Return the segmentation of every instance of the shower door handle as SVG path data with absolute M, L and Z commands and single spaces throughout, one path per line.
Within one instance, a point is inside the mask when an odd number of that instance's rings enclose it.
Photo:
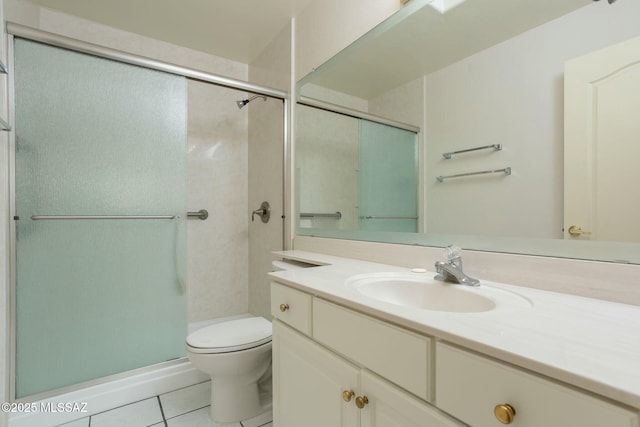
M 252 214 L 252 223 L 255 219 L 255 215 L 261 216 L 260 217 L 263 223 L 267 223 L 269 221 L 270 217 L 270 206 L 269 202 L 265 201 L 263 201 L 260 206 L 260 208 L 253 211 Z

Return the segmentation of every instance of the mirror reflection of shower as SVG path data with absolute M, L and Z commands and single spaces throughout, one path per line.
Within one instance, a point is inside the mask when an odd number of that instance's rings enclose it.
M 241 100 L 236 101 L 238 108 L 241 109 L 246 105 L 252 101 L 257 98 L 263 98 L 264 101 L 268 100 L 267 99 L 267 97 L 263 95 L 255 95 L 247 99 Z

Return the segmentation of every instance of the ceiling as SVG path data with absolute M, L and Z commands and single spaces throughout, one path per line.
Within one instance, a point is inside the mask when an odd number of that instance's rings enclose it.
M 285 27 L 289 22 L 291 17 L 295 16 L 313 0 L 107 0 L 30 0 L 39 5 L 127 31 L 244 63 L 250 63 Z

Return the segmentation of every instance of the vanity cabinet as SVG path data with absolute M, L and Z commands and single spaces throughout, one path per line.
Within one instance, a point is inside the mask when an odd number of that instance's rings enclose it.
M 343 401 L 343 393 L 359 389 L 359 371 L 357 367 L 303 336 L 276 319 L 273 323 L 273 339 L 272 343 L 273 355 L 273 406 L 274 426 L 285 427 L 325 427 L 329 426 L 342 427 L 357 427 L 359 422 L 358 408 L 352 403 L 356 396 L 349 394 L 351 402 Z
M 463 425 L 435 408 L 381 378 L 375 374 L 354 364 L 297 332 L 278 320 L 273 321 L 273 406 L 274 426 L 279 427 L 334 427 L 405 427 L 409 426 L 422 427 L 459 427 Z
M 505 417 L 505 421 L 512 419 L 513 426 L 638 426 L 638 411 L 626 408 L 576 389 L 514 367 L 509 366 L 494 360 L 439 341 L 436 350 L 437 369 L 436 378 L 436 393 L 438 405 L 441 409 L 470 424 L 486 426 L 502 426 L 496 417 Z
M 376 427 L 436 426 L 459 427 L 464 425 L 406 390 L 413 389 L 423 397 L 430 396 L 430 357 L 432 344 L 429 338 L 396 327 L 314 297 L 311 307 L 301 298 L 302 307 L 295 305 L 292 298 L 300 292 L 273 282 L 272 290 L 273 338 L 273 405 L 274 425 L 278 427 L 325 426 Z M 310 309 L 311 333 L 302 335 L 298 316 L 287 316 L 297 310 L 298 314 L 306 309 Z M 289 306 L 284 312 L 279 308 L 282 303 Z M 397 387 L 398 382 L 406 388 Z
M 273 406 L 275 427 L 324 426 L 380 427 L 399 426 L 473 426 L 573 426 L 640 426 L 638 409 L 624 406 L 571 386 L 450 344 L 438 339 L 413 332 L 278 283 L 272 282 L 273 343 Z

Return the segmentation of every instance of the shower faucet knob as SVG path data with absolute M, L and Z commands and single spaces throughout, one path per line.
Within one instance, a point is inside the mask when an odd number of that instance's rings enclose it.
M 270 217 L 270 206 L 269 202 L 265 201 L 263 201 L 259 209 L 257 209 L 252 212 L 252 217 L 251 215 L 252 223 L 255 219 L 255 215 L 261 216 L 260 217 L 263 223 L 267 223 L 269 221 Z

